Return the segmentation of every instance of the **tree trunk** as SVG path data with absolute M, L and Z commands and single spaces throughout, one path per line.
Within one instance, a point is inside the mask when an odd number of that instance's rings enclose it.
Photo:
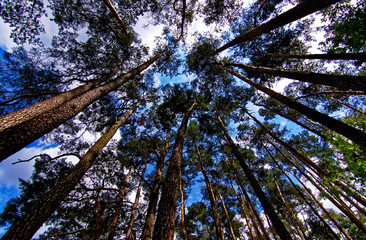
M 1 132 L 0 143 L 0 160 L 2 160 L 16 152 L 39 138 L 73 117 L 85 108 L 95 101 L 106 95 L 110 92 L 115 90 L 120 86 L 151 65 L 155 61 L 163 54 L 158 54 L 145 63 L 125 74 L 113 81 L 88 91 L 85 93 L 69 101 L 50 111 L 41 114 L 23 123 L 13 127 L 8 128 Z
M 225 239 L 224 232 L 220 218 L 218 210 L 218 206 L 210 180 L 205 170 L 202 159 L 196 140 L 194 140 L 195 145 L 202 174 L 204 175 L 204 177 L 209 198 L 213 215 L 216 231 L 216 236 L 218 240 L 223 240 Z
M 168 128 L 166 133 L 165 144 L 163 152 L 161 153 L 157 163 L 156 168 L 154 180 L 153 187 L 149 196 L 149 203 L 148 208 L 146 214 L 146 218 L 142 232 L 140 238 L 142 240 L 151 240 L 154 224 L 157 205 L 159 196 L 159 192 L 161 184 L 162 173 L 164 165 L 165 158 L 168 153 L 169 147 L 169 139 L 170 135 L 171 123 L 172 122 L 168 121 Z
M 338 99 L 332 98 L 334 97 L 330 97 L 324 96 L 329 99 L 337 102 L 355 111 L 356 112 L 358 112 L 364 115 L 366 115 L 366 112 L 351 105 Z
M 299 71 L 295 70 L 287 70 L 279 69 L 257 66 L 251 66 L 242 64 L 234 63 L 225 63 L 224 66 L 231 66 L 238 67 L 247 71 L 258 73 L 264 73 L 272 75 L 277 76 L 288 78 L 310 83 L 323 85 L 335 87 L 342 90 L 346 90 L 350 89 L 363 91 L 366 92 L 366 77 L 364 76 L 343 75 L 327 74 L 308 72 Z
M 220 116 L 216 115 L 219 121 L 224 134 L 229 142 L 234 155 L 237 159 L 242 167 L 247 177 L 249 182 L 262 205 L 263 209 L 265 210 L 277 232 L 282 240 L 287 239 L 289 240 L 292 239 L 288 231 L 268 200 L 260 186 L 252 171 L 246 163 L 241 154 L 238 148 L 234 143 L 227 131 L 222 121 L 221 120 Z
M 324 139 L 326 139 L 325 135 L 319 131 L 310 127 L 309 126 L 294 119 L 287 116 L 279 111 L 279 110 L 271 108 L 265 105 L 253 103 L 254 105 L 261 106 L 278 115 L 291 121 L 305 129 L 312 132 L 318 136 Z
M 145 171 L 147 167 L 146 155 L 145 154 L 144 159 L 145 164 L 141 174 L 140 181 L 136 194 L 135 200 L 133 205 L 131 214 L 130 219 L 126 233 L 126 240 L 130 240 L 132 232 L 133 225 L 134 223 L 138 205 L 143 182 L 144 178 Z
M 105 134 L 100 137 L 97 141 L 71 170 L 70 174 L 61 180 L 32 207 L 29 212 L 13 224 L 1 239 L 3 240 L 20 239 L 25 240 L 31 238 L 48 218 L 58 207 L 65 197 L 74 189 L 86 172 L 94 163 L 99 154 L 114 135 L 118 129 L 132 114 L 139 105 L 140 105 L 141 101 L 139 101 L 114 124 L 108 130 Z
M 271 53 L 263 53 L 268 56 L 287 58 L 304 59 L 316 59 L 335 60 L 366 60 L 366 53 L 343 53 L 323 54 L 291 54 Z
M 185 223 L 185 205 L 184 192 L 184 188 L 182 179 L 181 179 L 180 183 L 180 187 L 181 203 L 181 222 L 182 232 L 182 236 L 183 240 L 186 240 L 187 238 L 186 228 Z M 189 240 L 189 237 L 188 238 Z
M 119 69 L 119 65 L 117 65 L 110 73 L 99 78 L 100 79 L 93 80 L 83 85 L 76 88 L 59 94 L 43 101 L 39 102 L 27 107 L 5 115 L 0 118 L 0 133 L 6 129 L 20 124 L 37 116 L 44 112 L 49 111 L 74 98 L 88 91 L 98 85 L 104 82 L 113 76 Z
M 128 33 L 127 27 L 126 26 L 124 22 L 114 7 L 112 3 L 108 0 L 103 0 L 104 3 L 109 9 L 113 15 L 119 23 L 121 26 L 124 34 L 127 35 Z
M 293 8 L 285 12 L 263 24 L 249 31 L 248 32 L 237 37 L 216 50 L 216 54 L 221 52 L 230 47 L 235 45 L 252 39 L 265 33 L 267 33 L 277 28 L 302 18 L 317 11 L 329 6 L 339 1 L 340 0 L 320 0 L 316 1 L 310 0 L 305 0 Z
M 346 137 L 356 143 L 364 147 L 366 146 L 366 133 L 362 132 L 362 131 L 352 127 L 338 120 L 332 118 L 325 114 L 321 113 L 302 104 L 295 101 L 264 86 L 248 79 L 241 75 L 229 69 L 224 69 L 259 90 L 265 93 L 271 97 L 277 100 L 295 110 L 322 124 L 332 130 Z
M 248 215 L 243 204 L 243 200 L 239 194 L 237 192 L 233 185 L 232 180 L 229 175 L 228 177 L 230 181 L 231 186 L 234 192 L 237 197 L 238 201 L 239 202 L 243 213 L 249 230 L 250 232 L 251 238 L 254 239 L 255 239 L 255 236 L 253 231 L 249 220 Z
M 129 179 L 131 172 L 133 166 L 131 165 L 129 169 L 128 173 L 126 177 L 124 186 L 123 190 L 119 192 L 119 197 L 116 209 L 115 210 L 114 216 L 111 223 L 111 228 L 108 236 L 108 240 L 113 240 L 117 226 L 119 216 L 121 211 L 122 205 L 122 203 Z
M 175 218 L 176 209 L 177 205 L 177 196 L 179 185 L 181 169 L 182 154 L 185 137 L 188 121 L 197 103 L 194 103 L 188 110 L 185 114 L 183 118 L 176 137 L 174 146 L 168 169 L 166 175 L 164 183 L 163 182 L 161 197 L 159 203 L 157 216 L 153 232 L 153 236 L 152 239 L 159 240 L 163 239 L 166 240 L 173 240 L 174 236 Z
M 227 209 L 226 205 L 219 190 L 217 185 L 216 184 L 217 192 L 218 194 L 220 199 L 226 216 L 228 223 L 231 235 L 234 240 L 237 240 L 236 236 L 233 229 L 231 221 L 228 210 Z

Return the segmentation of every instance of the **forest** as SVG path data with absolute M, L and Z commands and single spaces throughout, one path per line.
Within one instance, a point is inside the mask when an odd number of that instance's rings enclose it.
M 366 0 L 253 0 L 247 1 L 217 0 L 0 0 L 1 20 L 11 28 L 11 39 L 17 45 L 10 50 L 0 48 L 0 165 L 8 162 L 11 156 L 39 142 L 58 149 L 57 156 L 43 152 L 11 163 L 18 166 L 32 162 L 33 166 L 31 179 L 19 179 L 19 194 L 5 203 L 0 215 L 1 240 L 58 239 L 194 240 L 315 239 L 366 239 Z M 146 45 L 139 32 L 141 20 L 155 37 L 153 44 Z M 57 28 L 49 43 L 44 42 L 50 22 Z

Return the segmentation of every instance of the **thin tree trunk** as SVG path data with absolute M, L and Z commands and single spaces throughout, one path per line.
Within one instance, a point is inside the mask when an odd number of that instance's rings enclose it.
M 274 210 L 271 204 L 265 195 L 253 173 L 241 155 L 238 148 L 234 143 L 227 131 L 219 115 L 216 115 L 219 121 L 224 134 L 229 142 L 232 150 L 235 156 L 239 162 L 243 169 L 254 191 L 262 205 L 262 206 L 267 213 L 271 221 L 277 232 L 282 240 L 287 239 L 289 240 L 292 239 L 290 234 L 277 214 Z
M 96 222 L 96 228 L 93 235 L 92 240 L 97 240 L 99 236 L 103 233 L 103 228 L 101 222 L 102 211 L 102 207 L 99 201 L 99 200 L 98 196 L 100 191 L 98 191 L 98 193 L 94 200 L 95 202 L 95 206 L 97 207 Z
M 323 85 L 335 87 L 339 89 L 346 90 L 350 89 L 363 91 L 366 92 L 366 77 L 364 76 L 343 75 L 327 74 L 318 73 L 310 72 L 306 72 L 294 70 L 287 70 L 271 68 L 259 66 L 251 66 L 242 64 L 234 63 L 225 63 L 224 66 L 231 66 L 238 67 L 247 71 L 258 73 L 264 73 L 272 75 L 277 76 L 288 78 L 310 83 Z
M 321 113 L 302 104 L 295 101 L 264 86 L 248 79 L 241 75 L 229 69 L 224 69 L 259 90 L 263 92 L 293 109 L 299 112 L 320 123 L 332 130 L 339 133 L 344 136 L 353 141 L 353 142 L 365 147 L 366 145 L 366 134 L 360 130 L 352 127 L 340 121 L 330 117 L 328 115 Z
M 333 183 L 338 186 L 346 192 L 352 197 L 356 200 L 366 208 L 366 198 L 361 195 L 363 193 L 358 192 L 351 188 L 341 181 L 337 179 Z
M 126 26 L 124 22 L 116 10 L 112 3 L 108 0 L 103 0 L 104 4 L 107 6 L 121 26 L 124 34 L 127 35 L 128 33 L 127 27 Z
M 136 194 L 135 200 L 133 205 L 131 214 L 130 219 L 126 233 L 126 240 L 130 240 L 132 234 L 132 230 L 135 219 L 136 214 L 138 205 L 143 182 L 144 178 L 145 171 L 147 167 L 146 155 L 145 154 L 144 159 L 145 164 L 141 174 L 140 181 Z
M 171 127 L 171 123 L 172 122 L 168 121 L 168 128 L 166 133 L 165 144 L 163 151 L 160 155 L 160 156 L 156 165 L 156 168 L 154 180 L 153 187 L 149 196 L 149 203 L 148 208 L 146 214 L 146 218 L 142 232 L 140 238 L 142 240 L 151 240 L 154 225 L 156 210 L 159 196 L 159 192 L 161 184 L 162 173 L 164 165 L 165 158 L 168 153 L 169 149 L 169 140 Z
M 182 234 L 183 240 L 186 240 L 187 238 L 185 222 L 185 209 L 184 188 L 182 179 L 181 179 L 180 183 L 180 187 L 181 203 L 181 220 Z
M 182 10 L 182 14 L 181 29 L 180 35 L 179 39 L 182 39 L 184 35 L 184 25 L 186 18 L 186 10 L 187 4 L 186 0 L 182 0 L 183 5 Z
M 248 215 L 243 204 L 243 200 L 237 192 L 233 185 L 232 180 L 230 177 L 231 176 L 228 176 L 232 188 L 237 197 L 238 201 L 239 202 L 243 213 L 249 230 L 250 232 L 250 236 L 251 234 L 252 239 L 255 239 L 255 236 L 253 231 L 249 220 Z
M 271 53 L 263 53 L 268 56 L 287 58 L 304 59 L 316 59 L 335 60 L 366 60 L 366 53 L 347 53 L 319 54 L 291 54 Z
M 268 225 L 271 231 L 274 238 L 274 239 L 279 240 L 278 235 L 275 230 L 272 224 L 271 223 L 269 218 L 267 214 L 264 212 L 264 214 L 266 218 Z
M 321 95 L 366 95 L 366 93 L 363 91 L 323 91 L 321 92 L 317 92 L 306 95 L 301 96 L 294 99 L 296 101 L 303 98 L 307 98 L 309 97 Z
M 312 132 L 318 136 L 324 139 L 326 139 L 326 136 L 325 138 L 324 134 L 317 130 L 310 127 L 305 124 L 298 121 L 285 115 L 286 114 L 282 114 L 279 110 L 271 108 L 267 106 L 266 105 L 253 103 L 254 104 L 258 106 L 261 106 L 278 115 L 282 116 L 282 117 L 287 119 L 291 121 L 305 129 Z
M 113 81 L 88 91 L 85 93 L 69 101 L 50 111 L 41 114 L 23 123 L 13 127 L 8 128 L 1 132 L 0 143 L 0 160 L 2 160 L 16 152 L 39 138 L 73 117 L 92 103 L 97 100 L 106 95 L 110 92 L 115 90 L 122 85 L 148 67 L 159 58 L 163 54 L 158 54 L 145 63 L 125 74 Z
M 300 224 L 297 219 L 294 213 L 288 204 L 281 191 L 278 184 L 277 180 L 275 178 L 275 184 L 278 192 L 281 199 L 284 204 L 285 208 L 287 209 L 290 214 L 290 218 L 291 218 L 294 225 L 299 235 L 302 240 L 305 240 L 304 234 L 301 228 Z
M 188 121 L 197 103 L 195 102 L 188 110 L 185 114 L 179 127 L 168 169 L 166 175 L 164 183 L 163 182 L 161 197 L 159 203 L 157 216 L 153 232 L 153 236 L 152 239 L 159 240 L 163 239 L 166 240 L 173 240 L 174 236 L 175 220 L 175 216 L 177 204 L 177 196 L 180 178 L 181 168 L 182 154 L 185 137 Z
M 307 156 L 302 154 L 295 149 L 290 145 L 287 143 L 283 141 L 278 137 L 271 131 L 267 128 L 256 118 L 247 111 L 246 112 L 256 123 L 260 125 L 261 128 L 265 131 L 274 139 L 292 153 L 293 155 L 307 166 L 314 170 L 315 171 L 320 175 L 324 176 L 328 176 L 329 174 L 323 170 L 323 169 L 318 166 Z
M 332 97 L 325 97 L 331 100 L 335 101 L 349 108 L 350 108 L 356 112 L 358 112 L 364 115 L 366 115 L 366 112 L 351 105 L 338 99 L 336 99 Z
M 237 37 L 216 50 L 216 54 L 230 47 L 235 45 L 252 39 L 265 33 L 267 33 L 277 28 L 302 18 L 308 15 L 318 11 L 335 3 L 340 0 L 320 0 L 316 1 L 310 0 L 305 0 L 293 8 L 285 12 L 263 24 L 253 29 L 248 32 Z
M 114 135 L 118 129 L 132 114 L 139 105 L 140 105 L 141 101 L 139 101 L 127 112 L 109 128 L 107 132 L 98 139 L 98 140 L 71 170 L 70 174 L 61 180 L 32 207 L 29 212 L 13 224 L 1 239 L 4 240 L 19 239 L 26 240 L 31 238 L 48 218 L 58 207 L 63 200 L 76 186 L 87 171 L 94 163 L 99 154 Z
M 333 217 L 330 214 L 323 206 L 307 187 L 305 185 L 294 173 L 291 173 L 298 181 L 308 193 L 317 203 L 320 206 L 323 211 L 336 226 L 339 230 L 341 232 L 345 235 L 347 239 L 352 239 L 344 229 L 339 225 L 337 221 L 335 221 Z M 294 166 L 307 178 L 309 178 L 308 177 L 302 169 L 286 155 L 275 145 L 272 143 L 271 143 L 275 148 L 288 162 Z M 277 162 L 276 162 L 274 158 L 272 158 L 278 166 L 279 166 Z
M 114 67 L 110 73 L 99 78 L 100 79 L 93 80 L 85 84 L 73 89 L 59 94 L 43 101 L 39 102 L 27 107 L 10 113 L 1 117 L 0 118 L 0 133 L 6 129 L 15 126 L 33 118 L 38 115 L 44 112 L 49 111 L 74 98 L 84 93 L 98 85 L 104 82 L 113 76 L 117 72 L 120 64 Z
M 218 188 L 218 187 L 216 183 L 217 192 L 221 201 L 223 207 L 228 223 L 231 235 L 234 240 L 238 240 L 237 239 L 234 232 L 231 221 L 228 210 L 227 209 L 226 205 Z
M 216 236 L 218 240 L 223 240 L 225 239 L 224 232 L 220 218 L 218 210 L 218 206 L 210 180 L 205 170 L 202 159 L 196 140 L 194 140 L 194 142 L 200 165 L 201 171 L 204 177 L 209 198 L 211 207 L 211 212 L 212 210 L 216 231 Z
M 117 226 L 118 220 L 122 207 L 122 203 L 129 179 L 132 169 L 133 165 L 131 165 L 129 169 L 128 173 L 126 177 L 123 190 L 119 192 L 119 197 L 116 209 L 111 224 L 111 228 L 108 236 L 108 240 L 113 240 Z

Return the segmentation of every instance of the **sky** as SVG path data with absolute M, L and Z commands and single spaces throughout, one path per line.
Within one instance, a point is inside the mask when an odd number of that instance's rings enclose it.
M 0 165 L 0 213 L 4 207 L 6 203 L 9 199 L 18 195 L 19 194 L 18 185 L 18 178 L 27 179 L 31 176 L 33 168 L 34 160 L 25 163 L 11 164 L 17 161 L 29 159 L 35 155 L 42 153 L 48 154 L 52 157 L 57 156 L 59 150 L 57 146 L 53 146 L 49 147 L 47 142 L 38 139 L 36 142 L 16 153 L 3 161 Z M 153 26 L 143 27 L 147 24 L 147 19 L 141 18 L 134 30 L 139 34 L 143 44 L 150 46 L 150 52 L 153 49 L 155 36 L 160 36 L 164 27 L 160 26 Z M 2 33 L 0 36 L 0 47 L 7 51 L 11 51 L 11 48 L 17 45 L 9 38 L 10 32 L 9 26 L 0 18 L 0 32 Z M 52 36 L 53 35 L 57 34 L 57 26 L 46 18 L 43 21 L 47 33 L 41 37 L 46 46 L 50 44 Z M 168 83 L 181 82 L 189 81 L 190 76 L 182 76 L 171 78 L 166 76 L 158 75 L 155 78 L 155 86 L 164 85 Z M 208 30 L 202 20 L 194 23 L 189 29 L 187 42 L 193 42 L 193 32 L 202 29 Z M 197 188 L 192 190 L 188 203 L 198 201 L 202 198 L 202 196 Z M 283 89 L 291 80 L 285 79 L 277 83 L 273 90 L 281 92 Z M 285 120 L 281 118 L 281 124 L 284 125 L 299 128 Z M 320 51 L 315 46 L 312 51 L 316 52 Z M 3 233 L 5 229 L 0 229 L 0 237 Z M 326 203 L 326 206 L 331 206 L 330 203 Z M 118 132 L 115 136 L 121 136 Z M 254 112 L 257 108 L 253 106 Z

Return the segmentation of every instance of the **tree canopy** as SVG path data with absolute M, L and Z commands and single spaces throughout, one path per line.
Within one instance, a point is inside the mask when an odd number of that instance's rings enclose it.
M 12 196 L 0 214 L 0 225 L 4 232 L 1 239 L 131 239 L 222 239 L 363 239 L 366 234 L 366 73 L 366 29 L 366 1 L 310 0 L 261 0 L 243 1 L 221 0 L 153 0 L 124 1 L 118 0 L 48 0 L 5 0 L 0 2 L 1 18 L 11 29 L 11 37 L 17 46 L 10 51 L 0 50 L 0 165 L 12 160 L 12 155 L 37 141 L 58 148 L 57 156 L 42 153 L 18 161 L 13 164 L 35 163 L 31 179 L 19 179 L 19 196 Z M 49 23 L 58 28 L 49 45 L 43 41 Z M 140 23 L 156 36 L 154 42 L 147 46 Z

